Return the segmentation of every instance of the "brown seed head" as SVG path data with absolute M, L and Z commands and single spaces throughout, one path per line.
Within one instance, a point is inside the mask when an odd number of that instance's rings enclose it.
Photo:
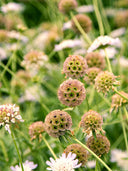
M 128 27 L 128 10 L 122 10 L 124 11 L 120 11 L 116 14 L 115 18 L 115 22 L 118 27 Z
M 70 11 L 75 9 L 77 6 L 77 1 L 75 0 L 60 0 L 59 4 L 58 5 L 60 11 L 65 14 L 70 12 Z

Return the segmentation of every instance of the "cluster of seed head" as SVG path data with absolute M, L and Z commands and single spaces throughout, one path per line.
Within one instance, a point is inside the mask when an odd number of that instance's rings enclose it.
M 87 67 L 88 68 L 86 60 L 81 56 L 77 55 L 71 55 L 67 58 L 66 59 L 63 66 L 63 73 L 67 74 L 66 75 L 66 77 L 77 78 L 83 77 L 85 75 L 86 71 Z
M 98 92 L 103 92 L 101 93 L 107 94 L 108 90 L 109 92 L 111 88 L 112 90 L 112 86 L 115 84 L 119 84 L 118 83 L 115 78 L 117 77 L 113 75 L 113 73 L 107 71 L 103 71 L 99 73 L 95 79 L 95 88 L 96 88 Z
M 71 117 L 67 112 L 59 110 L 55 110 L 51 112 L 46 116 L 45 121 L 45 129 L 46 131 L 50 136 L 57 137 L 64 135 L 66 131 L 71 129 L 72 123 L 72 119 Z
M 87 33 L 91 30 L 92 26 L 92 22 L 90 18 L 86 15 L 82 14 L 76 14 L 78 15 L 74 16 L 84 31 Z M 76 25 L 74 21 L 73 20 L 72 18 L 72 28 L 75 32 L 79 33 L 79 30 Z
M 101 73 L 101 69 L 100 68 L 92 67 L 93 68 L 88 68 L 86 71 L 86 77 L 85 75 L 84 79 L 87 84 L 94 84 L 95 83 L 95 79 L 96 77 L 99 73 L 100 71 Z
M 90 134 L 90 131 L 95 131 L 100 130 L 98 131 L 103 131 L 102 128 L 103 120 L 100 114 L 95 111 L 91 110 L 89 110 L 89 111 L 85 113 L 82 117 L 80 124 L 80 125 L 84 130 L 87 134 Z
M 44 127 L 45 129 L 44 123 L 42 121 L 38 121 L 33 123 L 29 126 L 29 134 L 31 138 L 31 140 L 38 138 L 40 139 L 38 140 L 41 140 L 42 134 L 45 130 Z
M 77 1 L 75 0 L 60 0 L 59 4 L 58 5 L 60 12 L 64 13 L 65 14 L 69 13 L 70 11 L 75 9 L 77 6 Z
M 128 25 L 128 10 L 122 10 L 124 11 L 120 11 L 116 14 L 115 19 L 116 25 L 119 27 L 127 27 Z
M 19 113 L 19 107 L 16 107 L 14 103 L 14 105 L 10 104 L 4 104 L 6 105 L 1 105 L 0 108 L 0 127 L 2 124 L 2 126 L 4 125 L 6 130 L 10 133 L 10 125 L 15 123 L 18 122 L 23 122 L 23 120 L 20 114 Z
M 106 136 L 100 135 L 102 134 L 97 134 L 96 136 L 96 140 L 92 135 L 87 141 L 87 145 L 94 153 L 100 157 L 104 154 L 109 152 L 110 147 L 110 143 Z
M 120 95 L 116 94 L 115 93 L 112 97 L 112 100 L 110 112 L 112 112 L 113 108 L 114 109 L 117 111 L 119 107 L 121 107 L 123 105 L 128 103 L 126 99 L 122 98 Z M 128 94 L 122 91 L 120 92 L 119 93 L 128 98 Z
M 64 151 L 66 154 L 67 156 L 69 152 L 75 153 L 76 155 L 76 159 L 78 159 L 79 163 L 82 163 L 83 167 L 87 161 L 88 155 L 86 150 L 85 149 L 85 148 L 78 144 L 72 144 L 68 146 L 67 147 Z
M 91 52 L 89 53 L 85 56 L 86 62 L 87 60 L 87 64 L 89 68 L 94 67 L 100 68 L 102 71 L 105 67 L 105 59 L 104 58 L 100 53 L 96 52 Z
M 66 105 L 67 106 L 73 107 L 81 104 L 85 98 L 86 97 L 86 93 L 83 83 L 82 83 L 79 81 L 78 80 L 69 78 L 69 79 L 63 82 L 60 86 L 58 90 L 58 97 L 62 104 Z

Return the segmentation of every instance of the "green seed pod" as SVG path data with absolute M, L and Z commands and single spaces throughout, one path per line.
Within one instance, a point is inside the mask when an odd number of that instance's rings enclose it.
M 87 145 L 94 153 L 100 157 L 104 154 L 109 152 L 110 147 L 110 143 L 106 136 L 100 135 L 102 134 L 97 134 L 96 136 L 96 140 L 92 135 L 87 141 Z
M 101 72 L 101 69 L 100 68 L 92 67 L 93 68 L 89 68 L 86 70 L 86 74 L 87 74 L 84 78 L 85 82 L 88 84 L 94 84 L 95 83 L 95 79 L 99 72 Z
M 86 61 L 82 56 L 76 55 L 71 55 L 67 58 L 66 59 L 63 66 L 63 73 L 67 74 L 66 75 L 66 77 L 77 78 L 83 77 L 85 75 L 87 67 L 88 67 Z
M 51 112 L 46 116 L 45 121 L 45 127 L 46 131 L 50 136 L 57 137 L 64 135 L 66 130 L 70 130 L 72 125 L 72 119 L 71 117 L 67 112 L 59 110 L 55 110 Z
M 91 52 L 89 53 L 85 56 L 86 62 L 87 60 L 87 64 L 89 68 L 94 67 L 100 68 L 102 71 L 105 67 L 105 59 L 104 58 L 100 53 L 96 52 Z
M 58 97 L 62 104 L 67 105 L 65 106 L 73 107 L 81 104 L 85 98 L 86 97 L 86 93 L 83 83 L 82 83 L 79 81 L 75 79 L 74 80 L 70 78 L 69 79 L 63 82 L 60 86 L 58 90 Z
M 60 12 L 64 13 L 65 14 L 69 13 L 70 11 L 75 9 L 77 6 L 77 1 L 75 0 L 60 0 L 59 4 L 58 5 Z
M 102 131 L 103 118 L 102 118 L 100 114 L 95 111 L 91 110 L 89 110 L 89 111 L 85 113 L 82 117 L 80 124 L 80 125 L 84 130 L 87 134 L 90 134 L 90 131 L 95 131 L 99 130 Z
M 91 30 L 92 26 L 92 21 L 91 20 L 87 15 L 83 14 L 76 14 L 78 15 L 74 16 L 84 31 L 87 33 Z M 75 32 L 79 33 L 79 31 L 72 18 L 72 28 Z
M 83 166 L 84 166 L 87 161 L 88 157 L 88 156 L 87 152 L 85 148 L 78 144 L 72 144 L 68 146 L 67 147 L 64 151 L 64 154 L 65 152 L 67 156 L 69 152 L 75 153 L 76 155 L 76 159 L 78 159 L 80 164 L 81 162 Z

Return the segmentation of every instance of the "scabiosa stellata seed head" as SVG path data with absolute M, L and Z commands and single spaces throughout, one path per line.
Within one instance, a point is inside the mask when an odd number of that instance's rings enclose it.
M 86 93 L 83 83 L 82 83 L 79 81 L 78 80 L 69 78 L 69 79 L 63 82 L 60 86 L 58 90 L 58 97 L 62 104 L 63 104 L 70 107 L 74 107 L 81 104 L 85 98 L 86 97 Z
M 44 123 L 42 121 L 38 121 L 33 123 L 29 126 L 29 134 L 31 138 L 31 140 L 38 138 L 40 139 L 38 140 L 41 140 L 42 134 L 45 130 L 44 127 L 45 129 Z
M 63 73 L 67 74 L 66 75 L 66 77 L 77 78 L 83 77 L 85 75 L 87 67 L 88 67 L 87 64 L 86 60 L 81 56 L 79 55 L 71 55 L 67 58 L 66 59 L 63 66 Z
M 97 134 L 96 136 L 96 140 L 92 135 L 89 139 L 88 137 L 87 144 L 87 146 L 97 155 L 100 157 L 104 154 L 109 152 L 110 147 L 110 143 L 106 136 L 100 135 L 102 134 Z
M 59 4 L 58 5 L 60 11 L 65 14 L 70 12 L 70 11 L 75 9 L 77 6 L 77 1 L 75 0 L 60 0 Z
M 93 68 L 88 68 L 86 71 L 86 77 L 85 75 L 84 79 L 87 84 L 94 84 L 95 83 L 95 79 L 96 77 L 99 73 L 100 71 L 101 73 L 101 69 L 100 68 L 92 67 Z
M 51 112 L 46 116 L 45 121 L 45 129 L 46 131 L 50 136 L 57 137 L 64 135 L 66 131 L 71 129 L 72 123 L 72 119 L 71 117 L 67 112 L 59 110 L 55 110 Z
M 64 154 L 65 152 L 67 156 L 70 152 L 71 152 L 75 154 L 76 154 L 76 159 L 78 159 L 79 163 L 82 163 L 82 165 L 86 165 L 85 164 L 87 161 L 88 155 L 86 149 L 81 146 L 82 145 L 76 144 L 72 144 L 68 146 L 67 147 L 64 151 Z
M 91 30 L 92 26 L 92 22 L 90 18 L 86 15 L 82 14 L 76 14 L 78 15 L 74 16 L 84 31 L 87 33 Z M 72 28 L 75 32 L 79 33 L 79 31 L 72 18 Z
M 104 69 L 105 67 L 105 59 L 104 58 L 100 53 L 96 52 L 90 52 L 92 53 L 88 53 L 85 57 L 85 58 L 87 62 L 87 64 L 89 68 L 94 67 L 101 68 L 99 69 Z
M 127 27 L 128 25 L 128 10 L 122 10 L 124 11 L 120 11 L 116 14 L 115 18 L 115 22 L 118 27 Z
M 19 107 L 16 107 L 14 103 L 14 105 L 10 104 L 6 104 L 4 105 L 0 105 L 0 125 L 5 126 L 5 129 L 10 133 L 11 133 L 10 129 L 10 125 L 15 123 L 18 122 L 23 122 L 23 120 L 20 114 L 19 113 Z
M 90 134 L 90 131 L 98 131 L 96 130 L 102 131 L 103 118 L 102 118 L 100 114 L 95 111 L 91 110 L 89 110 L 89 111 L 85 113 L 82 117 L 80 124 L 80 126 L 84 129 L 84 133 L 85 132 L 88 134 Z
M 114 76 L 114 74 L 110 72 L 106 71 L 103 71 L 99 73 L 95 79 L 95 88 L 96 88 L 98 92 L 103 92 L 101 93 L 107 94 L 107 92 L 111 90 L 114 84 L 119 84 L 117 80 L 116 82 L 116 76 Z
M 119 107 L 121 107 L 123 105 L 128 103 L 128 101 L 120 96 L 121 95 L 115 94 L 112 96 L 112 100 L 110 112 L 113 112 L 111 111 L 115 109 L 117 111 Z M 122 91 L 119 93 L 128 98 L 128 93 L 126 93 Z

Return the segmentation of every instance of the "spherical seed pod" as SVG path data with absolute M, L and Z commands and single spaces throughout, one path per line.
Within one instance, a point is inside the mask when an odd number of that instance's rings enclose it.
M 31 140 L 38 138 L 40 139 L 38 140 L 41 140 L 42 134 L 45 130 L 44 127 L 45 129 L 44 123 L 42 121 L 38 121 L 33 123 L 29 126 L 29 134 L 31 138 Z
M 75 0 L 60 0 L 59 4 L 58 5 L 60 12 L 64 13 L 64 14 L 68 13 L 72 10 L 74 10 L 77 6 L 77 1 Z
M 82 83 L 79 81 L 78 80 L 69 78 L 69 79 L 63 82 L 60 86 L 58 90 L 58 97 L 62 104 L 67 105 L 65 106 L 73 107 L 81 104 L 85 98 L 86 97 L 86 93 L 83 83 Z
M 107 92 L 111 90 L 113 85 L 118 83 L 115 78 L 117 77 L 113 75 L 113 73 L 107 71 L 103 71 L 99 73 L 95 79 L 95 88 L 96 88 L 98 92 L 103 92 L 101 93 L 107 94 Z
M 83 30 L 87 33 L 91 30 L 92 26 L 92 21 L 91 20 L 87 15 L 83 14 L 76 14 L 78 15 L 74 16 L 79 23 Z M 75 32 L 79 33 L 79 31 L 76 25 L 73 20 L 73 18 L 71 22 L 72 22 L 72 28 Z
M 92 135 L 87 141 L 87 145 L 94 153 L 100 157 L 104 154 L 109 152 L 110 147 L 110 143 L 106 136 L 100 135 L 102 134 L 97 134 L 96 136 L 96 140 Z
M 93 68 L 89 68 L 86 70 L 86 74 L 87 74 L 84 78 L 85 82 L 88 84 L 94 84 L 95 83 L 95 79 L 96 77 L 99 73 L 100 71 L 101 73 L 101 69 L 100 68 L 92 67 Z
M 87 60 L 87 64 L 89 68 L 94 67 L 100 68 L 102 71 L 105 67 L 105 59 L 104 58 L 100 53 L 96 52 L 91 52 L 89 53 L 85 56 L 86 62 Z
M 128 101 L 120 96 L 121 95 L 115 94 L 112 96 L 112 100 L 110 112 L 113 112 L 111 111 L 115 109 L 117 111 L 119 107 L 121 107 L 123 105 L 128 103 Z M 126 93 L 122 91 L 120 93 L 124 96 L 128 98 L 128 93 Z
M 91 110 L 89 110 L 89 111 L 85 113 L 82 117 L 80 124 L 80 128 L 81 126 L 87 134 L 90 134 L 90 131 L 98 131 L 96 130 L 102 131 L 103 118 L 102 118 L 100 114 L 95 111 Z
M 61 136 L 65 134 L 66 130 L 70 130 L 72 125 L 72 119 L 71 117 L 67 112 L 59 110 L 55 110 L 51 112 L 46 116 L 45 121 L 45 129 L 46 131 L 50 136 L 57 137 Z
M 81 162 L 83 167 L 87 161 L 88 157 L 88 155 L 86 149 L 81 146 L 82 145 L 76 144 L 72 144 L 68 146 L 67 147 L 64 151 L 64 154 L 65 152 L 67 156 L 69 152 L 75 153 L 76 155 L 76 159 L 78 159 L 80 164 Z
M 120 11 L 116 14 L 115 18 L 115 22 L 118 27 L 127 27 L 128 25 L 128 10 L 122 10 L 124 11 Z
M 63 68 L 63 73 L 67 74 L 66 75 L 66 77 L 77 78 L 83 77 L 85 75 L 86 71 L 87 67 L 88 68 L 86 60 L 81 56 L 79 55 L 69 55 L 71 56 L 67 57 L 64 63 Z

